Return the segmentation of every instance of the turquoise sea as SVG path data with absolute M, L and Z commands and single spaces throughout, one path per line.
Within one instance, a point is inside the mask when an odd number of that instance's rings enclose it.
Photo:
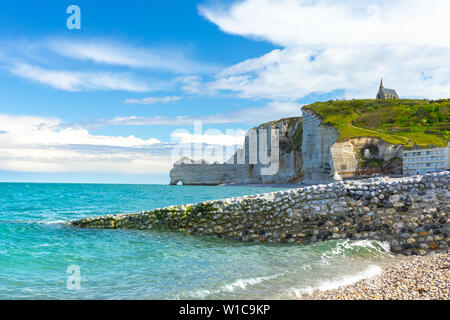
M 158 207 L 274 191 L 272 188 L 226 187 L 199 187 L 152 185 L 66 184 L 46 184 L 2 183 L 0 187 L 0 299 L 288 299 L 298 297 L 315 289 L 328 289 L 379 273 L 381 266 L 393 260 L 386 244 L 373 241 L 332 241 L 308 245 L 283 245 L 249 244 L 206 237 L 197 237 L 171 232 L 120 230 L 89 230 L 73 228 L 66 222 L 84 217 L 118 213 L 137 212 Z M 75 290 L 67 284 L 69 266 L 77 266 L 80 271 L 80 288 Z

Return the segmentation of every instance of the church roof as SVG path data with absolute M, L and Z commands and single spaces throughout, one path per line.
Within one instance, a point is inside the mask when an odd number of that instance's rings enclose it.
M 381 79 L 379 91 L 377 95 L 377 99 L 390 98 L 399 99 L 399 97 L 395 90 L 394 89 L 390 89 L 384 88 L 383 83 L 383 79 Z
M 393 89 L 382 88 L 381 90 L 386 94 L 389 95 L 397 95 L 396 91 Z

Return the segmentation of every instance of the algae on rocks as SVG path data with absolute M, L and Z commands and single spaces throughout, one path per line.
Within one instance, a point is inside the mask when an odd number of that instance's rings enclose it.
M 363 180 L 343 181 L 263 194 L 174 206 L 147 211 L 137 214 L 122 214 L 83 219 L 70 223 L 74 226 L 86 228 L 160 230 L 180 231 L 190 234 L 206 235 L 246 242 L 291 243 L 303 244 L 336 239 L 368 239 L 388 242 L 393 252 L 408 255 L 423 255 L 434 251 L 448 252 L 450 228 L 449 220 L 450 204 L 450 171 L 402 178 L 374 178 Z

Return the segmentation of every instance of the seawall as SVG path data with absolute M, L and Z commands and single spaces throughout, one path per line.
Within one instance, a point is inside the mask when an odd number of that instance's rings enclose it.
M 373 178 L 365 180 L 344 181 L 258 195 L 203 202 L 198 204 L 173 206 L 134 214 L 118 214 L 80 220 L 71 222 L 73 226 L 87 228 L 161 230 L 170 230 L 200 235 L 208 235 L 241 241 L 279 243 L 297 243 L 301 244 L 336 239 L 363 239 L 387 241 L 393 252 L 408 255 L 424 255 L 433 251 L 448 252 L 450 226 L 449 222 L 450 202 L 450 172 L 437 173 L 393 179 L 389 178 Z

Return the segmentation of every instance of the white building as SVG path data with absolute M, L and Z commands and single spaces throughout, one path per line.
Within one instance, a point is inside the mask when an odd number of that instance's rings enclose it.
M 434 172 L 446 170 L 450 170 L 450 142 L 447 147 L 439 148 L 428 149 L 414 150 L 405 150 L 403 153 L 403 174 L 408 175 L 420 174 L 430 172 Z

